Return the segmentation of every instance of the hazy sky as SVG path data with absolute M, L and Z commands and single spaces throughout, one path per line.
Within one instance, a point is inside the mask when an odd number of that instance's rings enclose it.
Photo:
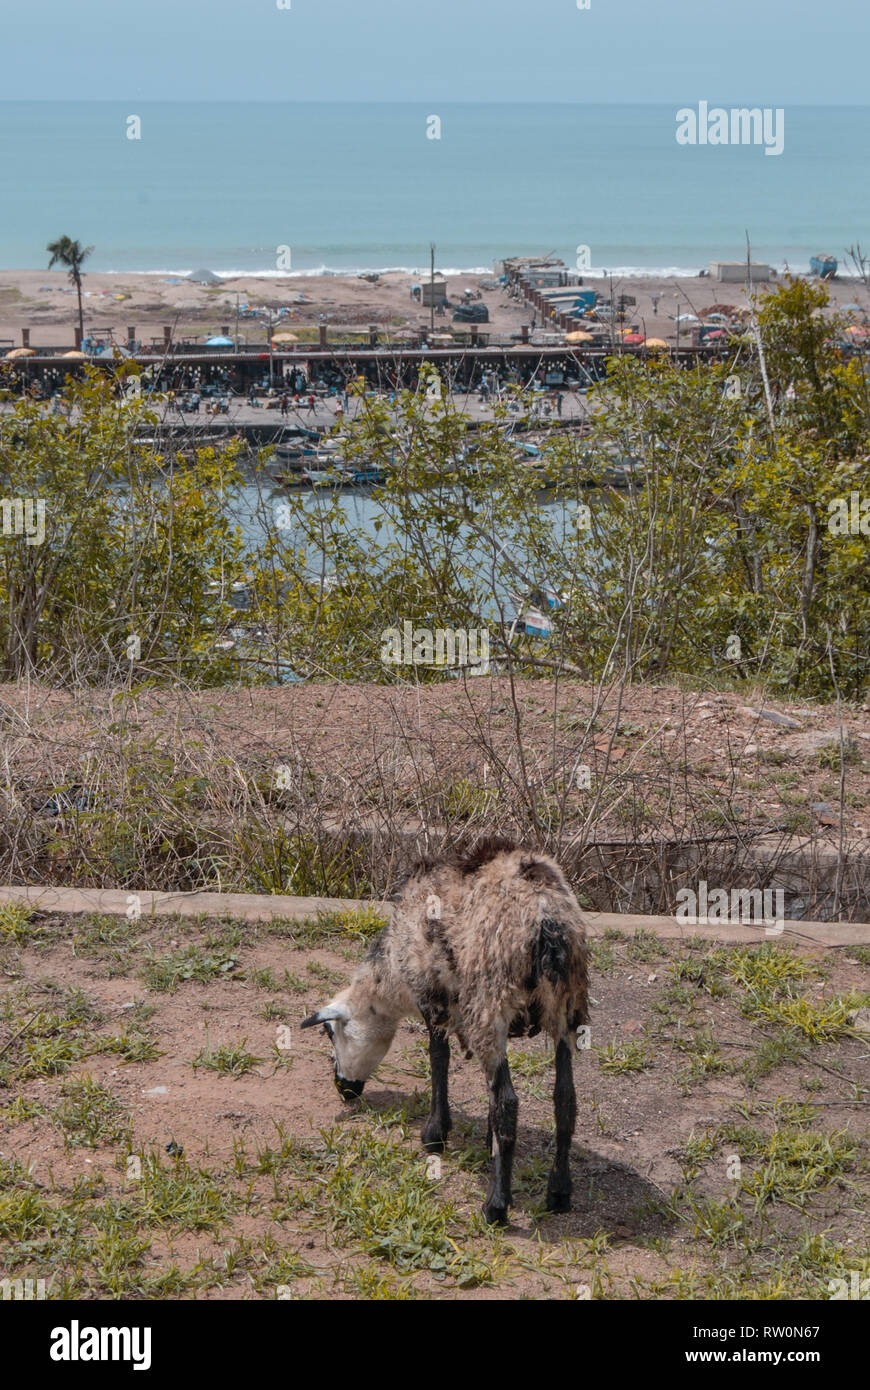
M 33 0 L 3 7 L 3 99 L 232 100 L 465 101 L 638 101 L 788 104 L 867 104 L 870 7 L 866 0 L 623 0 L 592 0 L 588 12 L 570 0 L 290 0 L 291 9 L 280 10 L 276 0 Z

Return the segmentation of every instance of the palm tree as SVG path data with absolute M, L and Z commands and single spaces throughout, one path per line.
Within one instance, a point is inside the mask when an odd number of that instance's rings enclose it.
M 52 256 L 47 267 L 51 269 L 56 262 L 68 267 L 70 280 L 75 286 L 77 291 L 80 340 L 84 337 L 82 298 L 82 277 L 81 268 L 84 262 L 94 249 L 93 245 L 83 249 L 78 240 L 73 240 L 65 235 L 53 242 L 48 244 L 46 248 Z

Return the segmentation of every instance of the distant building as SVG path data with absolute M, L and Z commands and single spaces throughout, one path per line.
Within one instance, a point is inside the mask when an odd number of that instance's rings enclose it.
M 422 305 L 429 307 L 433 305 L 446 305 L 448 301 L 448 286 L 445 279 L 436 277 L 434 281 L 423 281 L 422 286 Z
M 721 282 L 736 283 L 745 283 L 748 279 L 747 262 L 711 262 L 709 270 L 710 276 Z M 774 273 L 769 265 L 762 263 L 750 263 L 749 269 L 753 283 L 765 282 L 774 278 Z

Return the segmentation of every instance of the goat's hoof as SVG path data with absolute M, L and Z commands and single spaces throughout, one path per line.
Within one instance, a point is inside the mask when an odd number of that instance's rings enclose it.
M 506 1205 L 498 1205 L 488 1201 L 483 1208 L 485 1219 L 489 1225 L 508 1226 L 508 1209 Z
M 565 1213 L 571 1210 L 571 1191 L 561 1192 L 548 1190 L 546 1203 L 547 1211 L 555 1213 Z
M 444 1150 L 448 1131 L 439 1125 L 431 1125 L 427 1123 L 423 1128 L 421 1135 L 422 1145 L 427 1152 L 440 1155 Z

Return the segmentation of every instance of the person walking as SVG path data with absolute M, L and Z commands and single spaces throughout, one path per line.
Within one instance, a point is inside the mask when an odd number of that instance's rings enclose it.
M 556 397 L 557 413 L 559 418 L 561 418 L 562 414 L 563 396 L 561 392 L 558 392 Z
M 316 406 L 315 397 L 313 393 L 308 395 L 308 408 L 309 414 L 316 413 Z
M 280 406 L 280 412 L 283 418 L 288 414 L 288 410 L 289 404 L 287 394 L 285 393 L 281 395 Z

